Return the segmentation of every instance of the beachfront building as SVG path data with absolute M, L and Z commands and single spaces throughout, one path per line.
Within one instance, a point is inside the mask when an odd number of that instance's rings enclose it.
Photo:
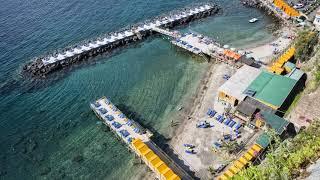
M 277 111 L 273 109 L 261 102 L 249 96 L 247 96 L 236 108 L 235 112 L 235 116 L 246 122 L 250 122 L 250 121 L 254 120 L 254 119 L 258 113 L 265 112 L 275 114 L 276 112 Z
M 218 90 L 218 101 L 220 102 L 224 102 L 233 106 L 237 106 L 240 102 L 244 100 L 247 95 L 243 93 L 246 89 L 254 80 L 261 72 L 259 69 L 250 66 L 244 65 L 239 69 L 238 69 L 236 73 L 232 76 L 231 76 L 229 80 L 224 83 Z
M 298 85 L 300 81 L 292 78 L 271 73 L 264 71 L 262 71 L 257 78 L 252 81 L 250 85 L 245 89 L 244 94 L 245 94 L 261 102 L 275 110 L 285 110 L 289 105 L 299 90 L 301 85 Z
M 314 24 L 316 29 L 319 31 L 320 31 L 320 10 L 317 11 L 314 21 L 313 20 L 313 24 Z
M 255 119 L 255 122 L 260 124 L 260 128 L 264 129 L 257 139 L 240 157 L 229 165 L 217 178 L 218 180 L 222 180 L 229 179 L 236 175 L 238 173 L 243 169 L 247 167 L 250 163 L 250 162 L 254 163 L 254 162 L 257 158 L 263 154 L 264 150 L 268 147 L 271 142 L 271 140 L 270 136 L 267 131 L 269 129 L 273 129 L 281 138 L 285 138 L 287 134 L 294 133 L 294 129 L 292 123 L 291 123 L 284 119 L 272 113 L 264 112 L 262 112 L 260 116 Z

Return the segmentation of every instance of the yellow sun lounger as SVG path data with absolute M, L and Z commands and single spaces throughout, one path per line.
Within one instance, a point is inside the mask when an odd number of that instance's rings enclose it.
M 244 154 L 245 159 L 248 159 L 246 160 L 251 161 L 253 158 L 252 154 L 251 156 L 248 152 Z
M 248 160 L 246 160 L 243 156 L 239 158 L 239 161 L 244 165 L 248 164 Z
M 253 149 L 258 152 L 260 152 L 262 148 L 260 148 L 262 147 L 257 144 L 255 144 L 252 146 L 252 150 Z
M 239 161 L 237 161 L 239 160 L 235 161 L 234 165 L 241 170 L 245 165 Z
M 251 156 L 256 157 L 258 153 L 259 152 L 257 152 L 251 148 L 251 149 L 248 150 L 248 152 Z
M 228 180 L 228 177 L 225 175 L 223 174 L 221 175 L 216 179 L 221 180 Z
M 231 176 L 232 178 L 235 174 L 229 170 L 227 170 L 224 174 L 231 178 Z
M 231 171 L 235 174 L 237 174 L 240 170 L 240 169 L 233 165 L 228 169 Z

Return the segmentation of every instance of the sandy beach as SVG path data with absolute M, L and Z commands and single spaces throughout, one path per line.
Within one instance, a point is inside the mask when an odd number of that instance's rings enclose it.
M 273 58 L 273 57 L 277 56 L 277 54 L 273 54 L 273 51 L 276 49 L 280 52 L 287 48 L 290 44 L 292 40 L 292 39 L 287 38 L 287 36 L 294 36 L 294 35 L 293 31 L 289 28 L 287 27 L 283 27 L 283 28 L 275 32 L 276 36 L 277 36 L 274 40 L 269 43 L 264 44 L 253 47 L 250 47 L 243 50 L 247 51 L 251 51 L 252 52 L 250 55 L 257 60 L 259 60 L 264 63 L 266 64 L 270 63 Z M 277 44 L 276 45 L 276 46 L 273 45 Z
M 212 64 L 206 76 L 206 80 L 201 86 L 198 98 L 194 101 L 191 114 L 190 114 L 188 119 L 184 120 L 182 124 L 177 128 L 176 133 L 170 142 L 171 147 L 179 156 L 192 171 L 196 172 L 196 176 L 200 177 L 202 179 L 208 179 L 210 175 L 207 169 L 213 161 L 217 160 L 210 148 L 205 148 L 211 146 L 213 141 L 218 137 L 213 135 L 211 129 L 200 129 L 196 128 L 197 122 L 205 116 L 208 109 L 208 107 L 212 107 L 219 86 L 224 83 L 223 75 L 227 73 L 232 74 L 236 70 L 226 64 Z M 184 152 L 183 144 L 188 143 L 196 145 L 198 147 L 195 151 L 201 152 L 201 155 L 191 155 Z M 221 159 L 222 162 L 225 159 Z
M 224 63 L 220 63 L 218 64 L 212 63 L 201 81 L 197 91 L 196 96 L 184 111 L 185 116 L 181 118 L 181 123 L 176 129 L 169 143 L 170 148 L 173 149 L 180 159 L 184 161 L 185 165 L 189 166 L 192 171 L 194 171 L 196 176 L 202 179 L 212 179 L 212 176 L 208 170 L 208 167 L 213 165 L 216 163 L 229 162 L 236 158 L 231 156 L 221 158 L 221 156 L 215 156 L 210 147 L 212 147 L 212 143 L 218 139 L 217 138 L 228 131 L 218 124 L 214 124 L 216 129 L 213 132 L 212 128 L 202 129 L 196 128 L 196 123 L 207 118 L 206 112 L 207 112 L 209 108 L 214 108 L 214 102 L 217 96 L 217 89 L 226 81 L 222 78 L 224 74 L 231 75 L 235 73 L 236 69 Z M 291 43 L 292 39 L 285 38 L 289 35 L 293 35 L 289 28 L 283 28 L 276 33 L 278 33 L 274 40 L 268 43 L 254 47 L 244 48 L 243 50 L 252 52 L 251 55 L 265 64 L 269 64 L 273 58 L 279 55 L 273 53 L 275 46 L 270 44 L 277 44 L 276 47 L 280 52 L 287 48 L 290 43 Z M 195 145 L 197 154 L 193 154 L 193 155 L 185 153 L 185 149 L 182 145 L 188 143 Z M 216 121 L 208 119 L 210 123 L 214 123 Z

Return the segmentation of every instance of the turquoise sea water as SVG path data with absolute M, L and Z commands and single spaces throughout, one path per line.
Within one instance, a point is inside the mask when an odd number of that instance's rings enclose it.
M 108 96 L 121 109 L 143 125 L 166 138 L 170 129 L 169 125 L 175 114 L 177 107 L 193 96 L 203 74 L 206 70 L 207 64 L 174 48 L 165 40 L 160 37 L 153 37 L 143 42 L 125 48 L 110 56 L 100 56 L 92 59 L 93 63 L 74 68 L 66 72 L 55 72 L 48 80 L 31 82 L 20 77 L 19 72 L 23 64 L 31 58 L 101 34 L 106 33 L 163 13 L 202 1 L 184 0 L 149 0 L 145 1 L 139 0 L 76 1 L 72 0 L 41 1 L 31 0 L 27 1 L 17 0 L 6 1 L 0 0 L 0 122 L 0 179 L 32 179 L 36 178 L 47 179 L 77 178 L 86 179 L 142 179 L 146 167 L 135 163 L 134 156 L 117 140 L 113 134 L 100 124 L 89 108 L 89 102 L 102 96 Z M 224 9 L 221 14 L 198 21 L 181 28 L 182 31 L 195 31 L 215 38 L 222 42 L 238 47 L 272 39 L 272 37 L 265 27 L 273 21 L 257 9 L 248 9 L 241 6 L 238 0 L 220 0 L 215 2 Z M 248 25 L 248 20 L 253 17 L 257 17 L 261 20 L 253 25 Z

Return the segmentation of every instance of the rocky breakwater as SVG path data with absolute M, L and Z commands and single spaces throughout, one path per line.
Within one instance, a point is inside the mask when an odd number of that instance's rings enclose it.
M 247 7 L 258 7 L 260 5 L 260 1 L 258 0 L 240 0 L 240 1 L 242 4 L 243 5 Z
M 109 33 L 95 39 L 86 41 L 77 45 L 60 50 L 58 50 L 54 53 L 48 55 L 35 58 L 23 66 L 23 74 L 33 77 L 46 77 L 46 75 L 50 73 L 79 62 L 103 53 L 111 51 L 119 47 L 124 46 L 130 43 L 142 40 L 151 35 L 157 33 L 152 31 L 152 27 L 172 28 L 181 25 L 186 24 L 192 21 L 206 17 L 217 13 L 220 8 L 212 3 L 207 3 L 174 11 L 165 15 L 159 16 L 151 20 L 136 24 L 117 32 Z

